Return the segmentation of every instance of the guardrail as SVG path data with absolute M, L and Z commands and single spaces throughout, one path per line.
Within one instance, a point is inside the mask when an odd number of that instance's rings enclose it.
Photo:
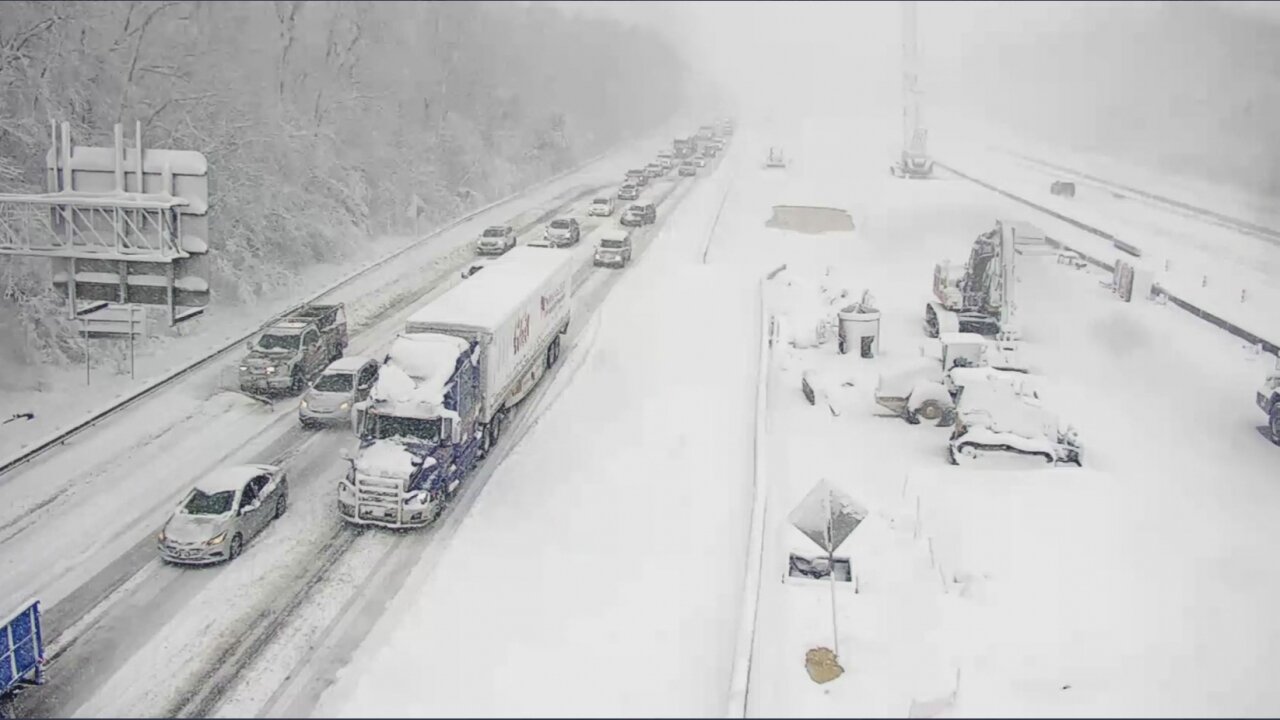
M 592 165 L 634 143 L 621 143 L 572 168 L 544 179 L 524 189 L 464 214 L 431 231 L 417 240 L 395 251 L 348 276 L 337 281 L 310 298 L 271 318 L 258 328 L 217 348 L 210 353 L 174 370 L 130 395 L 88 415 L 65 430 L 61 430 L 37 442 L 35 446 L 5 460 L 0 466 L 0 477 L 33 460 L 114 415 L 122 411 L 236 348 L 251 338 L 265 326 L 307 304 L 316 302 L 369 273 L 384 266 L 424 243 L 486 212 L 551 184 Z
M 1151 291 L 1153 295 L 1165 297 L 1176 306 L 1201 319 L 1273 354 L 1280 354 L 1280 345 L 1206 310 L 1179 296 L 1157 283 L 1153 283 Z M 1116 248 L 1134 254 L 1125 247 L 1136 249 L 1111 234 L 979 179 L 941 161 L 935 159 L 935 164 L 964 179 L 1071 225 L 1083 231 L 1111 241 Z M 1092 264 L 1110 272 L 1114 271 L 1114 264 L 1073 247 L 1065 242 L 1046 236 L 1046 240 L 1049 245 L 1076 253 Z
M 752 516 L 748 540 L 749 551 L 744 582 L 744 594 L 726 717 L 737 718 L 746 717 L 751 667 L 763 571 L 764 548 L 763 543 L 767 505 L 768 483 L 764 453 L 767 410 L 767 395 L 771 350 L 775 340 L 777 325 L 768 310 L 766 299 L 766 284 L 787 268 L 785 264 L 767 274 L 760 282 L 759 308 L 761 316 L 761 330 L 753 441 L 754 464 Z

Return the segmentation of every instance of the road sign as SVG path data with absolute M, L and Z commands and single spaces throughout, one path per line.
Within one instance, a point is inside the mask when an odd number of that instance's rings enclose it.
M 834 552 L 864 520 L 868 513 L 866 509 L 845 493 L 832 486 L 825 480 L 820 480 L 787 518 L 794 526 L 828 553 L 828 573 L 830 580 L 834 655 L 838 656 L 839 647 L 835 589 L 835 571 Z
M 81 325 L 81 332 L 91 338 L 126 338 L 130 336 L 145 336 L 147 332 L 147 315 L 145 307 L 138 305 L 119 305 L 103 304 L 86 313 L 79 315 L 78 319 Z
M 822 479 L 806 496 L 787 518 L 792 524 L 829 554 L 833 553 L 848 537 L 867 516 L 867 510 L 848 495 Z

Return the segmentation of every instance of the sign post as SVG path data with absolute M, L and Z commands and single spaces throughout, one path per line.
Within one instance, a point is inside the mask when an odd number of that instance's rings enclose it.
M 836 605 L 834 552 L 841 545 L 866 517 L 868 511 L 847 494 L 832 486 L 825 480 L 820 480 L 792 512 L 788 518 L 795 527 L 816 544 L 827 552 L 833 628 L 833 653 L 838 657 L 838 631 Z

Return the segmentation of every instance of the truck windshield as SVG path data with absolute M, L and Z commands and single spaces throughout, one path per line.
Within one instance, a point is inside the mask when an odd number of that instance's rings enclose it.
M 571 223 L 567 220 L 554 220 L 550 223 L 550 227 L 554 229 L 567 229 L 571 227 Z
M 300 335 L 282 335 L 264 334 L 258 338 L 257 346 L 261 349 L 268 350 L 296 350 L 300 339 Z
M 351 390 L 353 386 L 353 375 L 349 373 L 329 373 L 321 376 L 316 382 L 314 386 L 315 390 L 323 392 L 346 392 Z
M 198 489 L 194 489 L 183 506 L 183 513 L 191 515 L 221 515 L 230 512 L 235 495 L 235 491 L 225 491 L 213 493 L 205 493 Z
M 440 440 L 441 418 L 424 419 L 383 416 L 375 416 L 372 431 L 372 439 L 387 439 L 397 437 L 407 437 L 435 444 Z

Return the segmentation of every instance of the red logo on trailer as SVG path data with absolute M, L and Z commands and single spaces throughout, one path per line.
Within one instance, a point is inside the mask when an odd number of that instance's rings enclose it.
M 523 346 L 528 342 L 530 331 L 530 316 L 526 313 L 517 321 L 513 338 L 513 355 L 518 355 Z

